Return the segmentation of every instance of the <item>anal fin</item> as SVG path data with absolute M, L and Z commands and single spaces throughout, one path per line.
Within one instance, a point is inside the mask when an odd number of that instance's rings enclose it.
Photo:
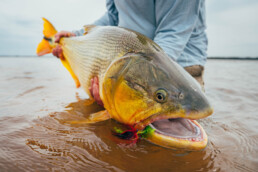
M 76 86 L 76 88 L 79 88 L 80 87 L 80 83 L 78 78 L 73 71 L 70 65 L 66 59 L 61 59 L 61 61 L 64 67 L 68 70 L 75 82 Z

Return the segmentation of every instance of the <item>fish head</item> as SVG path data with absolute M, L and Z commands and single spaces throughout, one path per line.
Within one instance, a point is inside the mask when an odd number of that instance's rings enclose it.
M 104 77 L 103 88 L 104 105 L 112 117 L 119 122 L 132 126 L 138 130 L 143 130 L 146 126 L 150 126 L 157 131 L 152 136 L 152 142 L 156 143 L 160 145 L 160 140 L 168 145 L 171 143 L 171 138 L 176 138 L 179 143 L 174 144 L 166 147 L 178 147 L 182 146 L 182 141 L 186 141 L 185 145 L 189 144 L 189 140 L 195 139 L 203 141 L 201 146 L 192 144 L 194 148 L 201 147 L 206 143 L 207 145 L 207 138 L 205 133 L 199 124 L 194 120 L 206 117 L 212 114 L 213 111 L 209 102 L 198 83 L 181 67 L 166 56 L 153 58 L 154 55 L 138 54 L 130 53 L 111 64 Z M 157 134 L 161 135 L 157 140 Z
M 160 56 L 162 57 L 152 59 L 151 61 L 146 60 L 131 67 L 129 71 L 133 71 L 128 78 L 134 78 L 131 80 L 125 79 L 131 83 L 136 83 L 136 85 L 141 85 L 147 93 L 147 97 L 145 97 L 145 100 L 152 101 L 148 104 L 148 108 L 159 109 L 158 112 L 149 114 L 141 119 L 139 123 L 135 124 L 136 128 L 141 129 L 145 127 L 154 121 L 161 119 L 170 119 L 181 118 L 190 119 L 194 120 L 204 118 L 212 114 L 213 110 L 209 101 L 203 91 L 199 83 L 187 72 L 180 66 L 175 62 L 169 58 L 164 57 Z

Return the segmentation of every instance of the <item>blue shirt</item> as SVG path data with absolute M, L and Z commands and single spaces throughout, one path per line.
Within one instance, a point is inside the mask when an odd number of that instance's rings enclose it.
M 206 27 L 205 20 L 205 4 L 204 0 L 106 0 L 106 5 L 107 11 L 101 18 L 94 22 L 95 25 L 101 25 L 103 26 L 108 25 L 125 27 L 139 32 L 153 40 L 173 59 L 179 63 L 183 67 L 195 65 L 205 65 L 207 54 L 206 55 L 207 47 L 207 37 L 205 31 Z

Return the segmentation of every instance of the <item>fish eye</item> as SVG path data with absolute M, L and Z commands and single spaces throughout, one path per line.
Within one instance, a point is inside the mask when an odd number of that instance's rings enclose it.
M 178 96 L 178 98 L 182 100 L 184 97 L 184 95 L 181 91 Z
M 167 91 L 164 89 L 158 89 L 155 93 L 154 97 L 157 102 L 162 103 L 166 102 L 167 98 Z

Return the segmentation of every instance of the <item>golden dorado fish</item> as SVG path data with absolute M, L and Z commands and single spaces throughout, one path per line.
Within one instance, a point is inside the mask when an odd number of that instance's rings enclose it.
M 95 122 L 111 118 L 123 124 L 130 126 L 138 131 L 143 131 L 147 126 L 156 130 L 148 135 L 147 140 L 158 145 L 169 148 L 180 148 L 190 150 L 199 150 L 204 148 L 207 144 L 207 135 L 196 119 L 204 118 L 212 114 L 213 111 L 209 102 L 201 89 L 200 85 L 181 67 L 167 56 L 165 52 L 155 43 L 151 40 L 143 35 L 134 31 L 119 27 L 109 26 L 91 26 L 85 26 L 85 32 L 83 36 L 65 38 L 61 38 L 59 45 L 61 45 L 64 57 L 61 61 L 71 74 L 75 81 L 77 86 L 81 85 L 92 99 L 89 89 L 93 77 L 99 77 L 99 87 L 100 96 L 106 110 L 92 115 L 85 123 Z M 56 45 L 54 36 L 57 32 L 50 22 L 43 18 L 44 22 L 44 38 L 38 46 L 37 51 L 37 55 L 43 55 L 51 52 Z

